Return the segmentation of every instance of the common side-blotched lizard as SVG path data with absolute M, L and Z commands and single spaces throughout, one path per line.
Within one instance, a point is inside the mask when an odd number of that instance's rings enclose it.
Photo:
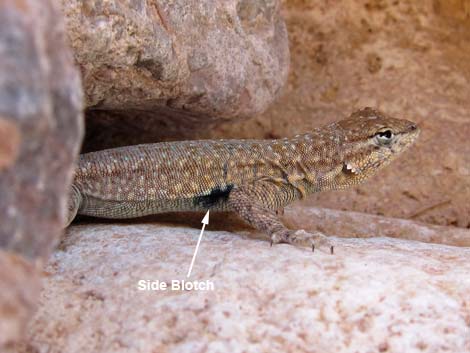
M 77 214 L 108 218 L 130 218 L 165 212 L 218 210 L 235 212 L 245 221 L 259 230 L 269 235 L 272 243 L 287 243 L 309 247 L 326 246 L 333 250 L 331 244 L 322 233 L 287 229 L 278 218 L 276 211 L 296 200 L 318 191 L 344 188 L 361 182 L 387 164 L 414 142 L 419 134 L 419 130 L 415 123 L 405 120 L 391 118 L 374 109 L 366 108 L 354 113 L 348 118 L 295 137 L 275 140 L 206 140 L 159 143 L 124 147 L 89 153 L 81 155 L 71 191 L 69 205 L 69 224 Z

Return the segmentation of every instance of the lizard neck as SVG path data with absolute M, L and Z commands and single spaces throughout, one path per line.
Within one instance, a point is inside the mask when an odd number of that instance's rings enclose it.
M 304 176 L 303 183 L 308 194 L 326 190 L 341 189 L 362 182 L 366 177 L 361 175 L 356 169 L 347 169 L 354 165 L 353 162 L 359 159 L 363 158 L 361 150 L 361 144 L 354 141 L 348 141 L 348 138 L 335 129 L 325 129 L 294 137 L 290 142 L 296 146 L 298 160 L 293 161 L 295 166 L 293 173 Z
M 336 189 L 343 189 L 355 185 L 360 184 L 390 162 L 391 157 L 379 151 L 377 146 L 373 144 L 369 136 L 356 134 L 342 130 L 335 123 L 324 128 L 316 130 L 311 133 L 298 136 L 291 141 L 296 144 L 299 151 L 300 161 L 303 170 L 308 184 L 306 188 L 308 193 Z

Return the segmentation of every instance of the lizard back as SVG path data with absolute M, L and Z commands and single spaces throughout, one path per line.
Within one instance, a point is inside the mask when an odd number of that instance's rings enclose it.
M 233 187 L 267 176 L 282 177 L 281 171 L 272 165 L 270 161 L 279 161 L 279 155 L 275 149 L 285 149 L 285 143 L 279 146 L 278 140 L 204 140 L 198 141 L 169 142 L 131 146 L 90 153 L 81 155 L 75 177 L 74 184 L 84 198 L 79 214 L 97 215 L 106 209 L 101 216 L 121 218 L 135 216 L 136 210 L 140 215 L 171 211 L 186 211 L 203 210 L 209 207 L 221 210 L 225 209 L 224 201 Z

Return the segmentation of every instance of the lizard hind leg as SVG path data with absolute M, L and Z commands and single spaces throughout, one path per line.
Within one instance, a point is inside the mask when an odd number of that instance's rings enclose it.
M 82 203 L 82 197 L 80 192 L 76 186 L 72 185 L 70 189 L 68 203 L 67 213 L 67 217 L 66 222 L 64 228 L 68 227 L 73 220 L 75 218 Z

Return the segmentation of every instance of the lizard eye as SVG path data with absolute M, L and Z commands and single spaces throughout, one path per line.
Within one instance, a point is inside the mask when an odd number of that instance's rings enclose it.
M 378 142 L 378 143 L 383 145 L 385 144 L 389 144 L 392 140 L 394 136 L 394 135 L 392 131 L 387 129 L 388 130 L 379 131 L 381 132 L 376 133 L 375 137 Z

